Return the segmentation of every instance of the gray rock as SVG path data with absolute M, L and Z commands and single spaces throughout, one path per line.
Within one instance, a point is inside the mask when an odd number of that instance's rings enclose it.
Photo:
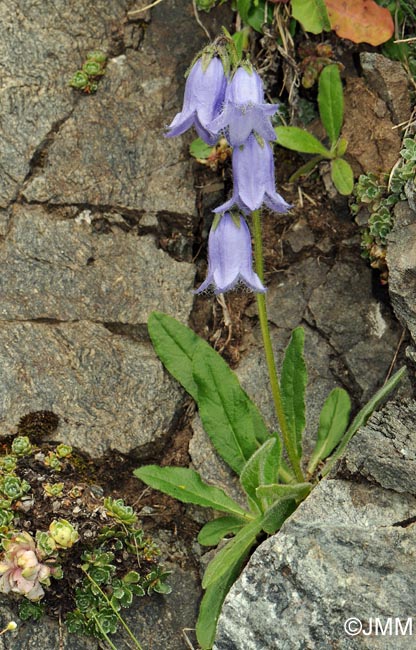
M 358 474 L 372 483 L 376 483 L 384 488 L 416 495 L 416 402 L 408 400 L 402 400 L 388 403 L 382 411 L 374 413 L 365 427 L 361 428 L 359 435 L 355 437 L 354 442 L 349 448 L 347 454 L 342 462 L 342 472 L 346 471 L 354 475 Z M 370 448 L 372 453 L 367 453 Z
M 167 312 L 184 322 L 188 319 L 193 300 L 192 290 L 194 274 L 194 265 L 177 262 L 157 247 L 152 236 L 138 237 L 135 230 L 123 229 L 116 223 L 100 233 L 92 216 L 83 211 L 75 220 L 57 216 L 52 218 L 42 206 L 23 206 L 15 209 L 7 237 L 0 245 L 0 320 L 52 319 L 59 321 L 87 320 L 113 323 L 146 324 L 150 312 L 155 309 Z
M 30 412 L 44 409 L 54 411 L 60 418 L 60 426 L 53 438 L 86 451 L 93 457 L 100 457 L 106 450 L 113 449 L 142 456 L 152 450 L 152 454 L 166 437 L 182 393 L 178 385 L 164 371 L 151 346 L 108 331 L 104 326 L 85 322 L 67 324 L 0 322 L 0 396 L 0 422 L 3 435 L 13 433 L 21 416 Z
M 377 381 L 385 377 L 395 353 L 400 335 L 400 329 L 392 317 L 390 311 L 373 297 L 371 285 L 371 274 L 362 260 L 356 259 L 350 261 L 346 260 L 335 263 L 326 281 L 313 291 L 309 303 L 310 317 L 308 319 L 326 339 L 335 352 L 343 361 L 351 380 L 362 392 L 362 399 L 367 400 L 375 390 Z
M 409 636 L 390 637 L 364 634 L 349 637 L 344 630 L 344 622 L 354 616 L 368 633 L 378 619 L 384 627 L 390 616 L 394 627 L 396 617 L 404 622 L 414 611 L 416 603 L 411 568 L 416 558 L 416 529 L 412 524 L 416 506 L 414 478 L 411 474 L 411 461 L 402 479 L 402 467 L 398 461 L 397 445 L 407 444 L 407 457 L 414 459 L 416 448 L 414 436 L 409 435 L 414 427 L 416 408 L 414 403 L 404 407 L 404 422 L 399 419 L 401 405 L 398 401 L 370 419 L 368 426 L 359 432 L 339 467 L 339 474 L 333 479 L 323 480 L 276 535 L 265 542 L 256 550 L 246 568 L 227 596 L 219 622 L 215 650 L 271 650 L 277 648 L 316 650 L 372 649 L 409 648 Z M 360 482 L 351 482 L 342 478 L 347 468 L 358 473 Z M 365 476 L 395 489 L 388 489 L 366 482 Z M 379 437 L 384 437 L 384 451 Z
M 45 0 L 39 4 L 24 0 L 18 6 L 11 0 L 4 0 L 0 12 L 0 58 L 2 62 L 2 86 L 0 94 L 0 111 L 2 115 L 0 157 L 0 166 L 3 171 L 0 178 L 0 207 L 5 207 L 16 197 L 21 186 L 39 156 L 46 148 L 50 139 L 72 112 L 79 97 L 68 87 L 68 81 L 83 62 L 83 56 L 90 49 L 99 48 L 109 51 L 112 32 L 105 26 L 122 20 L 129 2 L 125 0 L 98 0 L 91 5 L 77 0 L 69 5 L 65 0 Z
M 408 89 L 409 78 L 402 65 L 399 61 L 394 61 L 379 54 L 374 52 L 362 52 L 360 55 L 360 61 L 364 76 L 370 88 L 376 92 L 380 98 L 385 101 L 392 115 L 393 119 L 396 124 L 406 122 L 410 117 L 412 109 Z
M 387 257 L 387 262 L 389 270 L 389 291 L 394 311 L 399 319 L 409 330 L 414 343 L 416 342 L 416 306 L 415 302 L 416 288 L 416 212 L 412 211 L 406 201 L 396 205 L 394 212 L 394 223 L 393 228 L 388 238 Z

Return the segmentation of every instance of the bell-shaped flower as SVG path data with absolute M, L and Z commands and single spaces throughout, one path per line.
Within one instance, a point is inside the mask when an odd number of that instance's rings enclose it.
M 223 105 L 227 81 L 221 60 L 217 57 L 213 57 L 206 67 L 203 58 L 199 58 L 193 66 L 186 81 L 183 107 L 181 112 L 177 114 L 168 128 L 166 136 L 171 137 L 181 135 L 190 128 L 194 126 L 199 136 L 209 145 L 214 145 L 218 138 L 219 131 L 214 131 L 207 126 L 218 116 Z
M 223 129 L 231 146 L 239 146 L 245 143 L 251 133 L 255 131 L 266 141 L 272 141 L 277 138 L 271 122 L 270 117 L 278 111 L 278 105 L 265 103 L 263 85 L 260 77 L 254 69 L 250 71 L 243 67 L 239 67 L 232 78 L 227 87 L 225 95 L 224 108 L 222 112 L 207 128 L 217 133 Z
M 234 288 L 240 281 L 248 287 L 255 292 L 264 293 L 265 289 L 258 276 L 253 270 L 252 262 L 251 236 L 246 221 L 241 217 L 237 216 L 234 220 L 230 213 L 225 213 L 221 218 L 217 226 L 211 228 L 208 243 L 208 270 L 207 277 L 195 293 L 200 293 L 213 284 L 215 293 L 223 293 Z
M 291 206 L 276 192 L 275 183 L 273 151 L 269 143 L 258 138 L 251 134 L 245 144 L 234 148 L 232 156 L 233 182 L 233 194 L 229 200 L 213 211 L 217 213 L 231 209 L 235 205 L 245 213 L 257 210 L 264 204 L 273 211 L 283 213 L 289 210 Z

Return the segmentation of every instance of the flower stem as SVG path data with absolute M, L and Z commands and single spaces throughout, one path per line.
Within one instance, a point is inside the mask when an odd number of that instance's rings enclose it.
M 285 448 L 297 479 L 302 483 L 304 479 L 296 449 L 292 441 L 289 431 L 283 407 L 280 388 L 273 351 L 267 314 L 265 295 L 261 293 L 256 294 L 259 319 L 261 329 L 266 360 L 270 381 L 270 385 L 277 417 L 282 435 Z M 264 282 L 264 265 L 261 226 L 260 209 L 252 212 L 254 244 L 255 262 L 256 271 L 262 283 Z

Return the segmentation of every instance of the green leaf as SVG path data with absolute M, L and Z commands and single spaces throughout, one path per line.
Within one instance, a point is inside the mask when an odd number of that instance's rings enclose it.
M 319 78 L 318 102 L 320 117 L 324 127 L 333 146 L 339 138 L 343 120 L 344 104 L 343 89 L 339 69 L 337 65 L 333 64 L 324 67 Z
M 334 184 L 339 193 L 343 195 L 349 195 L 352 193 L 354 185 L 354 180 L 353 171 L 350 165 L 342 158 L 336 158 L 331 161 L 331 177 Z
M 236 376 L 218 354 L 207 353 L 206 345 L 196 346 L 193 358 L 193 377 L 198 389 L 198 406 L 200 415 L 204 428 L 218 453 L 235 472 L 239 474 L 247 461 L 259 446 L 253 422 L 251 402 L 241 387 Z
M 224 600 L 230 588 L 238 576 L 246 556 L 240 556 L 233 565 L 208 587 L 203 597 L 200 605 L 198 619 L 196 625 L 196 634 L 198 642 L 202 650 L 210 650 L 214 642 L 217 623 Z
M 280 440 L 276 437 L 267 441 L 252 455 L 243 468 L 241 472 L 240 479 L 241 484 L 247 495 L 263 510 L 265 506 L 257 496 L 256 489 L 259 485 L 274 483 L 277 481 L 280 467 L 281 453 L 282 453 Z
M 198 541 L 201 545 L 208 546 L 215 546 L 226 536 L 231 533 L 235 534 L 245 525 L 246 521 L 236 516 L 223 516 L 210 521 L 203 526 L 198 535 Z
M 250 28 L 246 27 L 236 32 L 232 35 L 236 48 L 238 57 L 241 59 L 244 51 L 248 50 L 249 46 L 249 40 Z
M 187 392 L 198 402 L 198 389 L 194 379 L 192 366 L 194 353 L 198 347 L 198 355 L 204 364 L 206 360 L 211 360 L 215 367 L 221 367 L 221 375 L 224 377 L 228 376 L 233 385 L 238 380 L 227 364 L 216 351 L 212 349 L 210 345 L 186 326 L 166 314 L 155 311 L 149 316 L 148 329 L 155 351 L 171 375 L 180 382 Z M 240 386 L 240 390 L 246 401 L 247 409 L 245 426 L 251 426 L 259 443 L 262 443 L 270 437 L 263 419 L 257 407 Z M 211 382 L 205 387 L 205 391 L 215 390 L 215 383 Z
M 208 145 L 200 138 L 196 138 L 191 142 L 189 149 L 190 153 L 194 158 L 202 160 L 206 159 L 213 153 L 214 147 Z
M 329 456 L 340 441 L 348 425 L 351 407 L 351 402 L 348 394 L 343 388 L 335 388 L 330 393 L 321 410 L 316 444 L 311 456 L 308 467 L 308 473 L 313 474 L 319 462 Z
M 277 138 L 277 144 L 291 150 L 303 153 L 318 154 L 322 155 L 325 158 L 331 158 L 332 156 L 331 152 L 316 138 L 311 134 L 305 130 L 297 127 L 278 126 L 274 128 Z
M 167 369 L 174 378 L 178 380 L 188 393 L 197 401 L 197 387 L 193 378 L 192 369 L 192 358 L 195 348 L 203 340 L 189 328 L 183 325 L 173 318 L 161 312 L 154 311 L 150 315 L 148 321 L 148 330 L 154 348 L 157 354 Z M 209 347 L 208 343 L 205 344 Z
M 215 582 L 233 566 L 240 561 L 241 557 L 245 557 L 256 540 L 257 535 L 262 529 L 262 517 L 258 517 L 243 527 L 234 538 L 227 542 L 225 546 L 216 554 L 214 558 L 208 565 L 202 581 L 202 587 L 205 589 Z
M 273 10 L 271 6 L 267 6 L 267 10 L 265 13 L 265 4 L 264 0 L 258 0 L 256 3 L 251 0 L 237 0 L 237 10 L 243 22 L 247 23 L 251 27 L 262 34 L 263 29 L 262 28 L 264 23 L 271 23 L 273 18 Z
M 314 34 L 318 34 L 324 31 L 330 31 L 331 27 L 327 11 L 324 0 L 292 0 L 292 17 L 299 21 L 305 31 L 310 32 Z
M 310 173 L 324 158 L 322 155 L 316 155 L 306 163 L 299 168 L 290 176 L 289 181 L 291 183 L 295 181 L 302 176 Z
M 207 484 L 203 482 L 199 474 L 192 469 L 180 467 L 160 467 L 156 465 L 147 465 L 134 470 L 134 475 L 148 485 L 169 495 L 185 503 L 191 503 L 248 518 L 251 516 L 239 506 L 234 500 L 227 496 L 223 490 Z
M 292 499 L 301 500 L 310 492 L 313 487 L 311 483 L 305 482 L 306 483 L 290 484 L 289 485 L 283 484 L 262 485 L 257 488 L 256 493 L 261 498 L 266 498 L 274 502 L 288 500 Z
M 289 430 L 299 460 L 302 454 L 302 434 L 306 425 L 305 412 L 305 393 L 307 381 L 307 371 L 303 355 L 304 341 L 304 331 L 302 327 L 297 327 L 292 333 L 291 338 L 286 350 L 282 366 L 281 377 L 281 393 L 284 410 Z
M 380 404 L 394 389 L 398 385 L 406 371 L 406 367 L 403 367 L 391 377 L 389 381 L 385 383 L 359 412 L 355 417 L 352 423 L 346 432 L 335 452 L 326 464 L 321 473 L 322 476 L 327 475 L 335 463 L 342 455 L 348 443 L 360 427 L 364 426 L 368 419 L 374 411 Z
M 270 535 L 275 534 L 281 527 L 286 520 L 297 508 L 297 503 L 295 499 L 288 499 L 274 502 L 263 515 L 262 524 L 262 528 L 264 532 Z

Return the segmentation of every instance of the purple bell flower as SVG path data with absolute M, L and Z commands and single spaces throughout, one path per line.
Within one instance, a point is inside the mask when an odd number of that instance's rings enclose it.
M 249 72 L 243 67 L 239 67 L 226 88 L 224 109 L 222 113 L 208 125 L 209 129 L 217 133 L 221 130 L 225 130 L 229 142 L 233 147 L 244 144 L 252 131 L 256 132 L 266 141 L 272 141 L 277 138 L 269 117 L 276 113 L 279 105 L 264 103 L 264 94 L 261 78 L 255 70 Z
M 213 211 L 217 213 L 231 209 L 235 204 L 242 212 L 247 213 L 259 209 L 263 203 L 273 211 L 280 213 L 288 211 L 291 207 L 275 189 L 275 181 L 273 153 L 269 142 L 260 142 L 252 133 L 244 145 L 234 148 L 232 157 L 233 181 L 234 182 L 232 198 Z
M 206 289 L 212 284 L 216 294 L 225 292 L 234 288 L 237 283 L 241 281 L 255 292 L 264 293 L 265 289 L 258 276 L 253 270 L 252 263 L 251 234 L 244 218 L 240 217 L 240 226 L 236 225 L 230 213 L 225 213 L 221 218 L 217 227 L 211 229 L 208 242 L 208 270 L 207 277 L 195 293 L 200 293 Z
M 181 112 L 177 114 L 168 128 L 166 136 L 171 137 L 181 135 L 190 128 L 194 126 L 199 136 L 209 145 L 213 145 L 217 142 L 219 130 L 215 132 L 207 126 L 218 116 L 223 105 L 227 81 L 221 61 L 218 57 L 213 57 L 205 70 L 201 58 L 194 64 L 186 81 L 183 107 Z

